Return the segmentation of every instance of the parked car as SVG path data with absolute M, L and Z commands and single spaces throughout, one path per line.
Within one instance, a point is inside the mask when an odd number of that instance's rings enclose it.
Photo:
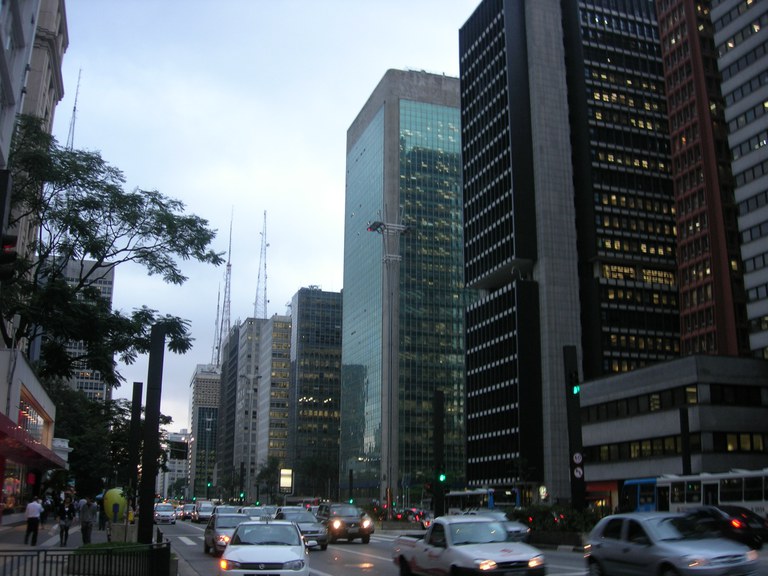
M 204 553 L 207 554 L 212 551 L 217 555 L 221 555 L 229 542 L 236 527 L 242 522 L 250 520 L 248 516 L 244 514 L 232 513 L 214 513 L 209 520 L 204 531 Z
M 231 505 L 215 505 L 213 513 L 216 514 L 221 514 L 238 513 L 239 507 Z
M 746 508 L 738 506 L 720 505 L 722 506 L 702 506 L 685 510 L 685 514 L 694 520 L 700 528 L 718 533 L 724 537 L 740 542 L 754 549 L 761 549 L 768 535 L 768 521 Z
M 664 512 L 635 512 L 608 516 L 599 521 L 589 535 L 585 549 L 585 558 L 589 575 L 634 576 L 641 574 L 665 574 L 707 576 L 719 576 L 726 574 L 758 576 L 758 553 L 744 545 L 724 538 L 713 537 L 697 529 L 696 524 L 682 513 Z
M 154 508 L 154 524 L 176 524 L 176 517 L 173 505 L 169 503 L 157 503 Z
M 267 570 L 271 574 L 291 574 L 291 576 L 309 576 L 310 571 L 308 547 L 317 545 L 317 541 L 304 541 L 297 525 L 287 520 L 245 521 L 237 526 L 219 562 L 219 575 L 238 576 L 253 575 L 254 571 Z
M 321 523 L 317 519 L 313 514 L 306 509 L 302 508 L 296 509 L 286 507 L 279 510 L 275 516 L 275 519 L 282 519 L 291 521 L 297 524 L 305 540 L 311 540 L 316 541 L 321 550 L 326 550 L 328 545 L 328 532 L 326 527 Z
M 466 512 L 467 515 L 478 515 L 495 519 L 501 522 L 507 533 L 507 541 L 517 541 L 530 542 L 531 528 L 527 525 L 518 521 L 509 519 L 506 513 L 500 510 L 482 509 L 474 509 Z
M 354 505 L 339 503 L 321 503 L 318 510 L 317 519 L 328 529 L 328 542 L 332 543 L 340 539 L 351 541 L 359 538 L 363 544 L 369 544 L 370 536 L 374 531 L 374 523 L 369 516 Z

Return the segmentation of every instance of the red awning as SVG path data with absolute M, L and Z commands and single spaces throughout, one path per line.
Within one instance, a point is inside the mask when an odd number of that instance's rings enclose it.
M 12 421 L 5 414 L 0 413 L 0 456 L 17 463 L 42 470 L 62 468 L 66 468 L 67 463 L 50 449 L 37 441 L 24 430 Z

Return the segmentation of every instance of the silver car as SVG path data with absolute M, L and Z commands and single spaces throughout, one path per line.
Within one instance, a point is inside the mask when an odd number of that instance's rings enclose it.
M 251 518 L 244 514 L 234 513 L 214 513 L 208 522 L 204 531 L 204 553 L 207 554 L 212 551 L 216 555 L 221 555 L 228 544 L 237 526 L 244 521 L 249 521 Z
M 643 574 L 651 575 L 700 576 L 758 576 L 758 556 L 756 552 L 741 544 L 698 531 L 695 524 L 682 514 L 666 512 L 613 514 L 600 520 L 588 537 L 584 555 L 590 576 L 637 576 Z
M 155 524 L 176 524 L 176 514 L 173 505 L 168 503 L 157 503 L 154 508 L 153 519 Z

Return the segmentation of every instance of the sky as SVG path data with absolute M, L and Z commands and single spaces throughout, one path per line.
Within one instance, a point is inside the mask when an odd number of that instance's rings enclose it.
M 268 316 L 287 313 L 292 296 L 302 287 L 315 286 L 328 291 L 342 291 L 346 132 L 387 69 L 418 70 L 458 77 L 458 32 L 481 0 L 66 0 L 69 45 L 63 60 L 64 97 L 55 112 L 54 135 L 63 146 L 72 132 L 74 148 L 99 152 L 108 163 L 124 172 L 127 189 L 156 190 L 185 204 L 185 212 L 202 217 L 217 234 L 211 248 L 230 255 L 230 324 L 235 325 L 263 308 L 265 290 Z M 188 320 L 195 345 L 184 356 L 165 351 L 160 412 L 173 418 L 169 432 L 189 427 L 190 382 L 198 364 L 210 364 L 215 357 L 215 342 L 224 302 L 226 268 L 181 261 L 182 272 L 189 278 L 182 286 L 170 285 L 134 265 L 120 265 L 115 272 L 113 308 L 127 313 L 144 305 Z M 131 398 L 134 381 L 146 383 L 148 356 L 141 356 L 135 364 L 118 366 L 126 382 L 113 393 L 115 398 Z M 261 258 L 263 241 L 266 245 L 266 260 Z

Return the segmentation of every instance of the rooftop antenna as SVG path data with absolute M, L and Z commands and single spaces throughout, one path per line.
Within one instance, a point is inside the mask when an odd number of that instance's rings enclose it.
M 230 320 L 231 298 L 231 254 L 232 232 L 233 208 L 230 223 L 229 243 L 225 276 L 225 282 L 223 306 L 222 313 L 219 340 L 219 351 L 217 354 L 216 365 L 220 366 L 221 347 L 229 334 L 231 326 Z
M 261 245 L 259 271 L 257 282 L 256 297 L 254 308 L 254 318 L 267 319 L 267 307 L 268 303 L 267 294 L 267 248 L 269 245 L 266 240 L 267 227 L 266 224 L 266 211 L 264 211 L 263 220 L 263 229 L 261 233 Z M 263 289 L 263 298 L 260 299 L 260 295 Z
M 82 69 L 80 69 L 78 75 L 78 79 L 74 103 L 73 106 L 66 145 L 66 149 L 71 151 L 73 148 L 77 109 L 77 103 L 79 94 L 80 82 L 81 77 Z
M 220 346 L 219 335 L 220 337 L 219 326 L 220 298 L 221 294 L 220 285 L 217 294 L 217 300 L 216 315 L 214 329 L 214 340 L 212 349 L 211 365 L 217 365 L 217 352 Z

